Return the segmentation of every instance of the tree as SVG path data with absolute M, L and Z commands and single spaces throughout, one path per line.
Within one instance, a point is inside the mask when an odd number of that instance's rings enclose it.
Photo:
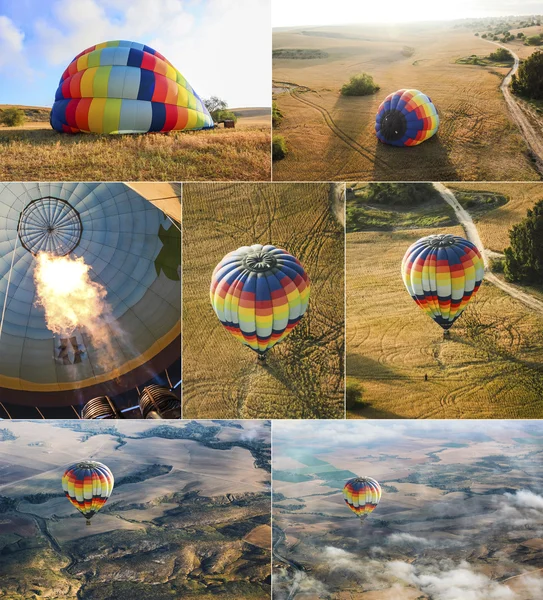
M 512 282 L 531 283 L 543 283 L 543 199 L 535 204 L 533 209 L 527 211 L 527 217 L 520 223 L 514 226 L 509 233 L 511 246 L 505 249 L 504 271 L 505 279 Z
M 277 128 L 281 123 L 283 119 L 283 115 L 282 113 L 277 106 L 276 102 L 274 100 L 272 103 L 272 124 L 273 128 Z
M 0 112 L 0 122 L 9 127 L 13 127 L 23 125 L 25 121 L 25 114 L 23 110 L 19 108 L 15 107 L 10 107 Z
M 513 57 L 507 49 L 503 48 L 499 48 L 488 56 L 489 60 L 496 62 L 504 62 L 513 61 Z
M 539 100 L 543 99 L 543 52 L 537 50 L 521 64 L 517 73 L 513 75 L 511 85 L 513 93 L 533 99 Z
M 349 82 L 343 85 L 341 89 L 341 94 L 347 96 L 361 96 L 370 95 L 376 93 L 381 87 L 375 84 L 372 76 L 363 72 L 362 74 L 352 76 Z
M 352 381 L 348 381 L 346 385 L 346 407 L 348 410 L 352 410 L 364 407 L 363 396 L 363 389 L 358 382 Z
M 215 118 L 219 115 L 220 111 L 225 111 L 228 107 L 227 102 L 223 100 L 216 96 L 212 96 L 208 99 L 203 99 L 203 103 L 216 123 L 219 119 Z

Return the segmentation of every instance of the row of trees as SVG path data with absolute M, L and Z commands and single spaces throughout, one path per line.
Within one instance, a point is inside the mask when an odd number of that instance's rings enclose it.
M 543 200 L 540 200 L 532 209 L 527 211 L 527 217 L 520 223 L 514 226 L 510 232 L 510 247 L 506 248 L 504 252 L 505 256 L 503 268 L 506 281 L 528 284 L 532 283 L 539 284 L 543 283 Z
M 512 76 L 511 89 L 515 94 L 534 100 L 543 100 L 543 52 L 536 51 L 520 65 L 517 73 Z

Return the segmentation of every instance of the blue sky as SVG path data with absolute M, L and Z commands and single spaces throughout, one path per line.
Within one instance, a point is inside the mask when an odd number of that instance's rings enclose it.
M 271 102 L 271 0 L 50 0 L 0 0 L 0 104 L 51 106 L 62 73 L 74 56 L 89 46 L 108 40 L 123 39 L 145 43 L 159 51 L 184 75 L 201 97 L 217 95 L 226 100 L 231 107 L 254 106 L 269 106 Z

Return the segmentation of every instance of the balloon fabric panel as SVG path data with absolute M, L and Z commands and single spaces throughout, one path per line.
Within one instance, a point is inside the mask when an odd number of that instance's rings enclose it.
M 344 500 L 348 507 L 358 516 L 364 520 L 376 507 L 379 504 L 382 492 L 380 485 L 375 479 L 368 477 L 362 477 L 349 480 L 345 485 L 343 489 Z
M 112 492 L 114 483 L 114 479 L 113 475 L 107 466 L 101 463 L 94 461 L 88 461 L 74 464 L 67 469 L 62 478 L 62 486 L 66 496 L 71 503 L 81 512 L 86 519 L 90 519 L 97 512 L 103 507 Z
M 142 133 L 154 131 L 190 130 L 212 128 L 213 120 L 200 98 L 182 75 L 159 53 L 145 45 L 126 41 L 112 41 L 89 48 L 73 59 L 63 74 L 57 90 L 51 116 L 51 126 L 58 131 L 70 133 L 85 132 L 113 134 L 122 133 Z
M 415 89 L 402 89 L 387 96 L 379 107 L 376 118 L 375 131 L 378 139 L 383 143 L 401 147 L 418 145 L 431 137 L 436 133 L 439 126 L 439 116 L 436 108 L 428 96 Z
M 308 277 L 299 261 L 287 252 L 274 246 L 257 244 L 243 247 L 226 255 L 213 271 L 210 292 L 211 303 L 216 314 L 223 325 L 232 335 L 258 353 L 262 355 L 288 335 L 304 315 L 308 307 L 310 285 Z
M 478 290 L 484 276 L 484 265 L 482 257 L 475 245 L 461 237 L 447 234 L 428 236 L 417 241 L 408 249 L 402 261 L 402 275 L 405 286 L 415 302 L 437 323 L 447 331 L 464 310 Z

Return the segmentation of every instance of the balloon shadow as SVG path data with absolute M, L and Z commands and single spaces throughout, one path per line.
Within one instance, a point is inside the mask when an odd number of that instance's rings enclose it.
M 460 178 L 456 169 L 449 156 L 449 150 L 438 134 L 418 146 L 408 147 L 397 147 L 385 144 L 376 140 L 375 159 L 371 180 L 376 181 L 456 181 Z

